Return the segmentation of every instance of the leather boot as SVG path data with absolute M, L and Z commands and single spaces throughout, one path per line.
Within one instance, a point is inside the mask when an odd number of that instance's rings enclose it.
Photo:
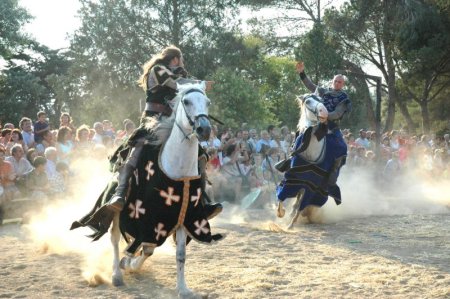
M 132 174 L 135 169 L 133 166 L 128 163 L 127 162 L 119 172 L 118 185 L 114 194 L 109 202 L 108 201 L 107 207 L 111 210 L 117 211 L 121 211 L 125 204 L 125 200 L 126 194 L 128 190 L 129 184 L 129 180 Z
M 208 181 L 206 171 L 206 166 L 207 158 L 208 157 L 204 156 L 199 158 L 199 172 L 201 176 L 201 180 L 202 198 L 201 200 L 204 207 L 204 210 L 208 220 L 211 219 L 220 213 L 223 209 L 223 207 L 221 203 L 212 203 L 211 199 L 209 197 L 206 192 L 206 185 Z

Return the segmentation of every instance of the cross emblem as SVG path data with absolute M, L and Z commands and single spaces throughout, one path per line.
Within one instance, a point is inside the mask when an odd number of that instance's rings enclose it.
M 166 75 L 170 76 L 174 74 L 168 69 L 166 68 L 160 68 L 162 69 L 158 71 L 158 74 L 161 78 L 164 74 L 168 74 Z
M 196 234 L 199 235 L 202 233 L 206 234 L 209 233 L 209 229 L 206 227 L 204 227 L 208 224 L 207 220 L 203 219 L 200 224 L 198 220 L 194 222 L 194 225 L 198 228 L 195 231 Z
M 173 194 L 174 190 L 174 188 L 172 187 L 168 187 L 168 192 L 166 192 L 163 190 L 160 191 L 160 196 L 163 198 L 165 198 L 165 203 L 167 206 L 171 206 L 172 205 L 172 201 L 177 202 L 179 202 L 180 198 L 180 196 L 176 195 Z
M 139 219 L 139 214 L 145 215 L 145 208 L 143 208 L 141 207 L 143 203 L 141 200 L 137 199 L 136 201 L 136 205 L 135 205 L 132 203 L 129 204 L 129 209 L 131 209 L 131 213 L 128 215 L 132 218 Z
M 146 172 L 147 170 L 147 175 L 146 177 L 147 181 L 150 180 L 150 177 L 153 176 L 155 172 L 152 168 L 152 167 L 154 163 L 152 161 L 148 161 L 148 162 L 145 167 Z
M 167 235 L 167 231 L 162 229 L 164 228 L 164 223 L 158 223 L 157 227 L 154 230 L 156 234 L 157 232 L 156 238 L 157 242 L 161 236 L 164 237 L 168 236 Z
M 191 202 L 195 202 L 194 206 L 195 208 L 198 204 L 201 194 L 201 188 L 197 188 L 197 196 L 192 195 L 191 198 Z

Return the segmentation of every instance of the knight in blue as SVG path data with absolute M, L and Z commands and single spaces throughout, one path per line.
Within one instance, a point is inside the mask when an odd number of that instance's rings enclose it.
M 327 122 L 318 126 L 314 131 L 314 134 L 319 140 L 325 136 L 327 140 L 325 147 L 326 154 L 324 160 L 320 163 L 310 163 L 301 158 L 299 155 L 294 155 L 291 162 L 291 168 L 286 171 L 284 179 L 277 188 L 277 196 L 280 201 L 284 201 L 287 198 L 296 196 L 301 188 L 305 188 L 305 193 L 299 209 L 301 211 L 308 205 L 322 206 L 327 200 L 328 196 L 333 197 L 337 204 L 341 204 L 341 197 L 340 190 L 336 183 L 339 173 L 340 168 L 344 165 L 347 152 L 347 147 L 339 127 L 339 122 L 345 114 L 351 111 L 351 103 L 346 93 L 342 90 L 345 85 L 345 79 L 343 75 L 337 75 L 333 78 L 332 87 L 328 88 L 319 87 L 308 78 L 305 72 L 303 62 L 298 62 L 296 66 L 296 70 L 305 86 L 312 92 L 318 94 L 322 99 L 324 104 L 328 111 L 328 115 Z M 297 137 L 294 145 L 295 149 L 302 148 L 310 141 L 306 140 L 312 136 L 306 132 Z

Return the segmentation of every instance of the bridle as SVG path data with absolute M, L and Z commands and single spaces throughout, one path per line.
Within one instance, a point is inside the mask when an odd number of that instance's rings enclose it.
M 316 120 L 319 122 L 320 122 L 319 115 L 318 106 L 321 101 L 315 95 L 311 95 L 304 99 L 304 100 L 302 104 L 305 105 L 305 109 L 306 109 L 312 113 L 316 116 Z M 309 97 L 310 99 L 310 97 L 314 99 L 316 101 L 316 105 L 315 103 L 314 107 L 311 107 L 304 102 L 306 102 Z
M 177 121 L 175 115 L 175 123 L 176 125 L 180 130 L 184 136 L 184 139 L 190 140 L 192 136 L 196 136 L 198 139 L 198 135 L 196 134 L 197 124 L 197 120 L 202 117 L 208 119 L 209 121 L 209 116 L 206 114 L 200 114 L 196 115 L 193 117 L 188 113 L 184 101 L 186 95 L 194 92 L 198 92 L 205 96 L 206 98 L 206 96 L 203 90 L 196 88 L 191 88 L 185 92 L 180 100 L 181 103 L 184 110 L 185 114 L 192 129 L 191 133 L 186 134 L 183 129 Z

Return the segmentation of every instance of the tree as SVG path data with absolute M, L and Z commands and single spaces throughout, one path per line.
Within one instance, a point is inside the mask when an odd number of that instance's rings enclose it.
M 73 85 L 78 92 L 67 105 L 75 112 L 87 106 L 101 110 L 115 119 L 131 116 L 136 119 L 140 112 L 138 103 L 145 97 L 144 93 L 137 85 L 142 65 L 155 54 L 168 45 L 173 44 L 180 47 L 184 54 L 188 70 L 194 76 L 202 79 L 213 73 L 218 61 L 232 55 L 220 50 L 220 37 L 230 38 L 229 31 L 233 24 L 232 19 L 235 7 L 232 2 L 224 0 L 208 1 L 204 0 L 198 1 L 155 1 L 133 0 L 95 1 L 81 0 L 80 16 L 83 24 L 73 37 L 70 55 L 75 63 L 70 71 Z M 107 107 L 115 107 L 114 111 Z M 236 51 L 229 51 L 235 55 Z M 129 107 L 136 107 L 130 111 Z M 122 116 L 118 112 L 125 112 Z
M 243 123 L 247 123 L 252 127 L 258 127 L 269 124 L 278 124 L 276 117 L 269 109 L 271 105 L 270 102 L 264 99 L 256 83 L 249 79 L 245 71 L 234 71 L 227 68 L 219 68 L 213 77 L 216 83 L 213 90 L 207 94 L 211 99 L 213 104 L 210 110 L 210 114 L 215 116 L 223 121 L 227 127 L 239 128 Z
M 57 120 L 61 111 L 61 105 L 63 98 L 56 92 L 55 85 L 55 77 L 60 76 L 64 76 L 69 68 L 70 62 L 56 50 L 51 50 L 34 42 L 29 49 L 30 55 L 20 54 L 21 60 L 15 59 L 11 59 L 2 75 L 0 82 L 0 92 L 2 96 L 2 109 L 0 112 L 1 119 L 17 123 L 20 119 L 24 115 L 34 119 L 38 110 L 45 110 L 53 121 Z
M 342 48 L 345 49 L 346 56 L 352 61 L 367 62 L 371 63 L 379 69 L 387 85 L 388 96 L 387 103 L 387 114 L 384 129 L 386 131 L 392 130 L 395 118 L 395 105 L 397 101 L 396 82 L 396 71 L 394 58 L 395 50 L 394 36 L 398 29 L 395 17 L 397 10 L 401 8 L 401 4 L 396 1 L 388 0 L 380 2 L 372 1 L 354 0 L 349 3 L 345 3 L 341 11 L 333 9 L 327 11 L 324 18 L 325 24 L 331 28 L 334 36 L 334 40 L 338 41 Z
M 8 60 L 14 57 L 14 55 L 26 46 L 30 39 L 22 33 L 21 29 L 23 25 L 29 21 L 31 17 L 26 10 L 18 5 L 18 0 L 2 0 L 0 3 L 0 58 Z
M 421 111 L 422 125 L 422 131 L 429 134 L 431 127 L 431 122 L 429 110 L 429 103 L 435 99 L 450 86 L 450 19 L 449 14 L 442 11 L 436 6 L 430 3 L 425 3 L 418 1 L 414 1 L 410 3 L 409 9 L 403 11 L 403 21 L 398 33 L 397 38 L 399 52 L 396 58 L 398 72 L 402 80 L 400 87 L 405 94 L 419 105 Z

